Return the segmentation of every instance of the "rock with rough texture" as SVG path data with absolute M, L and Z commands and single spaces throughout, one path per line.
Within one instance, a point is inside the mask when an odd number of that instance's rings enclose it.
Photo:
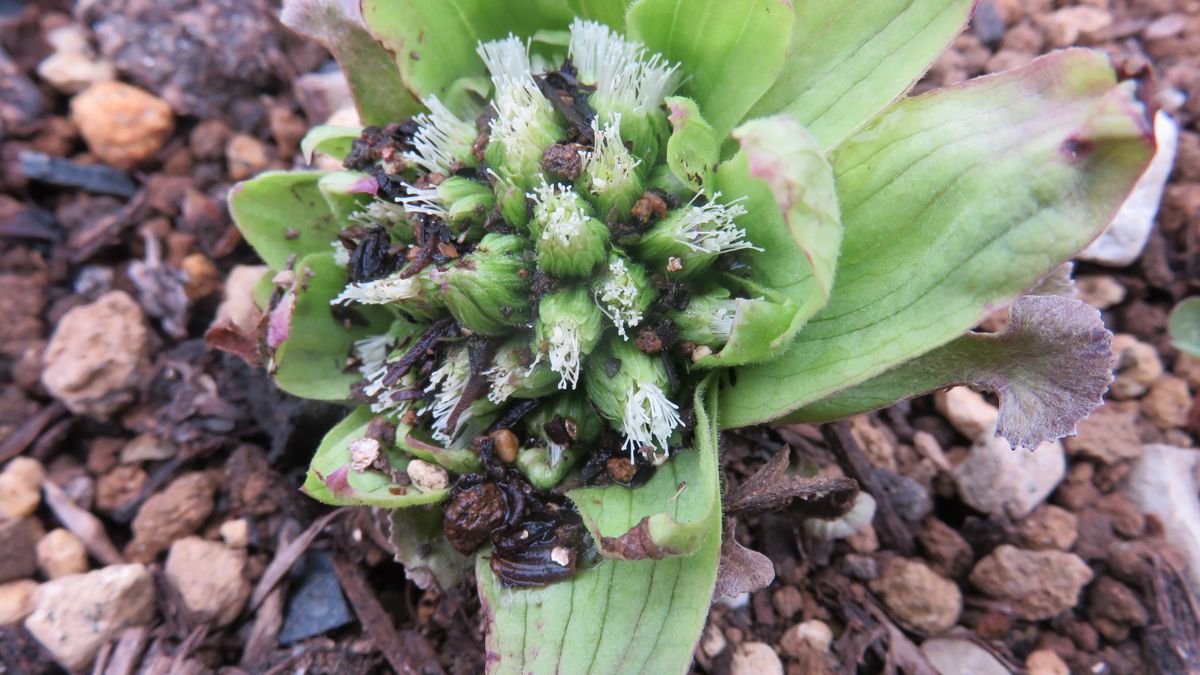
M 244 549 L 249 545 L 250 539 L 250 529 L 249 522 L 244 518 L 227 521 L 220 526 L 219 533 L 225 544 L 231 548 L 238 549 Z
M 927 561 L 932 563 L 933 569 L 943 576 L 956 578 L 968 572 L 974 559 L 970 545 L 957 531 L 936 518 L 930 517 L 925 520 L 916 532 L 917 541 L 925 555 Z
M 1181 378 L 1167 374 L 1157 379 L 1141 401 L 1142 409 L 1146 417 L 1163 429 L 1187 426 L 1193 403 L 1187 382 Z
M 1006 440 L 995 436 L 989 431 L 977 439 L 962 462 L 953 468 L 953 474 L 961 499 L 973 508 L 994 515 L 1005 515 L 1014 519 L 1024 517 L 1042 503 L 1062 480 L 1066 469 L 1065 452 L 1061 443 L 1057 441 L 1043 444 L 1033 451 L 1012 448 Z
M 900 622 L 922 633 L 933 634 L 945 631 L 957 623 L 962 607 L 961 593 L 957 585 L 941 577 L 922 562 L 897 558 L 887 565 L 881 576 L 870 583 L 871 590 L 881 595 L 885 605 Z
M 123 169 L 131 169 L 155 155 L 169 138 L 174 127 L 174 115 L 168 104 L 146 91 L 118 81 L 98 82 L 71 99 L 71 117 L 91 151 L 106 164 Z
M 762 642 L 745 642 L 738 645 L 733 652 L 731 663 L 731 674 L 736 675 L 784 675 L 783 665 L 779 657 L 771 646 Z
M 825 622 L 818 620 L 811 620 L 796 624 L 787 629 L 780 639 L 780 646 L 784 653 L 795 658 L 804 652 L 808 648 L 821 652 L 828 652 L 833 639 L 832 629 Z
M 1122 267 L 1133 263 L 1145 247 L 1161 202 L 1164 189 L 1173 165 L 1179 138 L 1179 129 L 1177 123 L 1161 110 L 1155 115 L 1154 130 L 1157 149 L 1151 163 L 1138 181 L 1112 221 L 1100 236 L 1078 255 L 1079 259 L 1117 267 Z
M 936 638 L 923 641 L 920 647 L 921 651 L 939 675 L 1011 675 L 1010 671 L 986 650 L 970 640 L 947 638 Z
M 244 180 L 258 173 L 267 168 L 271 161 L 271 155 L 269 147 L 257 138 L 246 134 L 236 134 L 228 142 L 225 151 L 230 178 L 234 180 Z
M 68 576 L 45 583 L 37 590 L 35 611 L 25 620 L 25 627 L 62 666 L 70 670 L 82 670 L 91 663 L 100 647 L 114 638 L 125 628 L 149 624 L 155 616 L 155 589 L 152 575 L 142 564 L 109 566 L 86 574 Z
M 87 554 L 84 543 L 76 535 L 65 529 L 59 528 L 49 532 L 38 541 L 36 551 L 38 567 L 47 578 L 54 579 L 69 575 L 85 573 L 88 569 Z
M 1184 553 L 1188 561 L 1187 572 L 1195 587 L 1200 587 L 1200 500 L 1194 471 L 1200 462 L 1200 450 L 1158 444 L 1144 445 L 1142 458 L 1135 464 L 1125 484 L 1125 492 L 1144 513 L 1154 516 L 1161 522 L 1166 540 Z
M 177 540 L 171 546 L 164 569 L 168 582 L 180 595 L 190 620 L 195 624 L 210 623 L 220 626 L 232 623 L 240 613 L 251 593 L 251 586 L 245 575 L 248 554 L 243 550 L 234 550 L 220 543 L 193 536 Z
M 1079 591 L 1092 579 L 1093 573 L 1089 566 L 1076 555 L 1057 551 L 1029 551 L 1002 544 L 977 564 L 970 574 L 970 582 L 990 597 L 1009 601 L 1020 618 L 1033 621 L 1051 618 L 1077 605 Z
M 1118 408 L 1116 404 L 1108 404 L 1099 408 L 1079 424 L 1076 435 L 1063 440 L 1069 453 L 1073 456 L 1077 455 L 1097 460 L 1105 464 L 1112 464 L 1123 460 L 1137 458 L 1141 453 L 1141 441 L 1135 424 L 1136 415 L 1131 412 Z
M 1163 374 L 1163 366 L 1156 349 L 1151 345 L 1139 341 L 1131 335 L 1118 334 L 1114 337 L 1112 348 L 1115 360 L 1115 377 L 1111 389 L 1111 396 L 1116 399 L 1126 399 L 1138 397 L 1145 393 L 1151 384 Z
M 1051 504 L 1043 504 L 1018 524 L 1018 536 L 1025 547 L 1035 550 L 1054 550 L 1069 551 L 1074 544 L 1078 535 L 1078 527 L 1076 515 L 1065 509 Z
M 0 584 L 0 626 L 16 625 L 26 618 L 34 610 L 34 596 L 40 584 L 30 579 L 19 579 Z
M 73 308 L 61 318 L 43 357 L 45 365 L 41 380 L 46 389 L 75 413 L 105 419 L 132 400 L 142 372 L 149 366 L 147 351 L 148 334 L 142 309 L 130 296 L 122 291 L 111 291 L 89 304 Z
M 1111 577 L 1103 576 L 1089 590 L 1087 614 L 1089 620 L 1099 633 L 1112 643 L 1119 643 L 1127 639 L 1132 629 L 1144 627 L 1148 623 L 1149 615 L 1136 593 L 1128 586 Z
M 1069 667 L 1055 652 L 1048 649 L 1039 649 L 1030 653 L 1025 662 L 1025 666 L 1030 675 L 1070 675 Z
M 88 41 L 85 28 L 78 24 L 69 24 L 48 31 L 45 37 L 55 51 L 38 65 L 37 70 L 39 76 L 60 92 L 67 94 L 75 94 L 96 83 L 110 81 L 116 79 L 116 72 L 112 62 L 97 56 Z
M 26 457 L 16 457 L 8 463 L 0 474 L 0 519 L 15 519 L 24 518 L 32 514 L 40 504 L 41 484 L 45 477 L 45 473 L 41 463 L 34 459 Z
M 166 549 L 176 540 L 196 532 L 213 511 L 216 483 L 212 475 L 202 472 L 184 474 L 175 480 L 163 491 L 147 499 L 132 522 L 134 537 L 124 551 L 129 559 L 144 562 L 152 561 L 160 552 Z

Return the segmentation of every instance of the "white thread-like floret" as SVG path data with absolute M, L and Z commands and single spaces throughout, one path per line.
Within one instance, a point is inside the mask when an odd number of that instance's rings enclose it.
M 569 54 L 578 71 L 580 80 L 598 87 L 591 100 L 597 109 L 610 109 L 633 111 L 650 110 L 660 105 L 664 97 L 672 93 L 679 82 L 678 65 L 670 63 L 658 54 L 650 54 L 643 45 L 625 39 L 605 25 L 592 21 L 577 19 L 571 25 Z
M 518 38 L 510 34 L 505 39 L 479 43 L 475 50 L 487 68 L 493 81 L 499 90 L 499 83 L 508 80 L 513 80 L 530 77 L 531 71 L 531 65 L 529 55 L 529 41 L 523 42 Z
M 400 278 L 399 273 L 385 278 L 369 281 L 348 284 L 342 292 L 329 303 L 333 305 L 344 305 L 354 302 L 362 304 L 387 304 L 410 299 L 416 296 L 419 291 L 418 281 L 415 277 L 407 278 Z
M 443 363 L 431 373 L 425 393 L 433 397 L 432 402 L 421 410 L 419 414 L 432 413 L 433 418 L 432 429 L 434 438 L 448 445 L 454 441 L 455 429 L 448 428 L 449 418 L 461 400 L 470 376 L 469 358 L 466 348 L 459 348 L 449 353 Z M 456 425 L 460 427 L 467 422 L 471 415 L 471 410 L 469 406 L 460 415 Z
M 714 335 L 726 340 L 729 338 L 736 315 L 737 305 L 735 300 L 722 300 L 717 302 L 717 306 L 713 314 L 709 319 L 708 324 L 709 329 Z
M 554 128 L 556 124 L 552 105 L 542 94 L 529 75 L 516 78 L 503 78 L 496 81 L 496 94 L 493 104 L 498 115 L 490 122 L 490 140 L 503 143 L 508 153 L 520 164 L 526 159 L 524 155 L 536 153 L 535 161 L 540 162 L 543 145 L 537 138 L 542 128 Z
M 590 190 L 596 194 L 602 194 L 613 188 L 624 185 L 629 181 L 640 162 L 625 146 L 620 137 L 620 114 L 615 114 L 613 120 L 601 129 L 598 119 L 593 119 L 592 125 L 595 141 L 592 151 L 581 153 L 583 173 L 590 177 Z
M 621 337 L 628 340 L 626 329 L 640 324 L 644 317 L 638 306 L 638 296 L 639 290 L 633 280 L 623 259 L 617 257 L 609 265 L 609 277 L 601 287 L 597 297 L 598 304 L 601 310 L 613 323 Z
M 740 204 L 744 197 L 729 203 L 723 204 L 716 201 L 721 195 L 716 193 L 713 200 L 701 206 L 690 204 L 684 209 L 681 220 L 680 230 L 675 239 L 679 243 L 687 246 L 696 251 L 711 254 L 720 254 L 749 249 L 759 251 L 763 250 L 746 240 L 745 230 L 737 227 L 734 222 L 736 218 L 746 214 L 747 210 Z
M 413 151 L 401 155 L 405 159 L 432 173 L 450 174 L 454 166 L 470 156 L 477 133 L 473 124 L 458 117 L 435 97 L 431 96 L 424 102 L 429 112 L 416 115 L 415 120 L 418 124 L 418 130 L 413 137 Z
M 555 325 L 548 338 L 549 345 L 548 352 L 551 370 L 560 375 L 559 389 L 576 389 L 581 366 L 582 348 L 577 325 L 571 322 L 561 322 Z
M 633 391 L 626 402 L 622 427 L 625 438 L 624 447 L 629 450 L 631 463 L 637 449 L 646 446 L 652 446 L 656 455 L 660 449 L 664 454 L 668 452 L 668 440 L 675 428 L 682 426 L 683 422 L 678 413 L 678 407 L 670 401 L 659 387 L 651 383 L 637 382 Z
M 401 205 L 378 199 L 374 199 L 362 209 L 351 213 L 349 217 L 350 221 L 366 226 L 381 225 L 395 227 L 405 224 L 407 221 L 404 209 Z
M 396 202 L 400 204 L 408 215 L 422 214 L 444 218 L 448 216 L 447 211 L 438 198 L 436 187 L 419 188 L 404 182 L 408 195 L 396 198 Z
M 570 187 L 551 186 L 544 181 L 533 192 L 527 193 L 527 197 L 534 200 L 534 219 L 543 224 L 542 239 L 558 238 L 563 245 L 569 245 L 572 239 L 584 232 L 589 215 L 585 201 Z

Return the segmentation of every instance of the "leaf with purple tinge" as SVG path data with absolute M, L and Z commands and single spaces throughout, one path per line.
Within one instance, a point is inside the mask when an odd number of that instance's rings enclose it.
M 765 588 L 774 580 L 775 573 L 772 561 L 761 553 L 745 547 L 735 540 L 736 527 L 732 521 L 727 521 L 724 531 L 719 557 L 717 577 L 712 599 L 733 598 L 745 593 L 749 593 Z
M 1112 380 L 1110 365 L 1112 335 L 1105 328 L 1098 311 L 1077 300 L 1055 296 L 1024 296 L 1011 306 L 1008 328 L 999 334 L 971 333 L 862 384 L 797 411 L 787 421 L 822 422 L 882 407 L 899 400 L 949 386 L 967 384 L 998 393 L 1000 404 L 996 433 L 1015 447 L 1035 448 L 1042 443 L 1076 433 L 1076 425 L 1103 402 L 1103 394 Z
M 284 0 L 280 20 L 287 27 L 322 44 L 337 60 L 348 81 L 363 124 L 382 125 L 414 115 L 422 110 L 421 104 L 408 92 L 392 57 L 368 32 L 363 18 L 359 0 Z

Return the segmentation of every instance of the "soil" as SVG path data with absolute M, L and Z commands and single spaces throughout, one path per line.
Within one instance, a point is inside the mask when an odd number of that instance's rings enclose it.
M 231 269 L 257 261 L 233 228 L 224 201 L 230 184 L 264 169 L 300 166 L 296 147 L 307 126 L 324 122 L 338 96 L 322 85 L 327 54 L 286 34 L 265 4 L 173 0 L 169 14 L 147 2 L 84 3 L 77 17 L 66 0 L 0 0 L 0 459 L 36 459 L 48 484 L 32 512 L 1 517 L 6 544 L 25 541 L 0 560 L 0 582 L 32 578 L 41 584 L 54 567 L 36 565 L 29 550 L 50 530 L 69 530 L 38 548 L 83 542 L 89 569 L 140 561 L 154 578 L 156 621 L 109 634 L 92 672 L 481 672 L 483 659 L 480 606 L 470 581 L 444 592 L 422 592 L 392 560 L 372 512 L 322 507 L 298 492 L 315 439 L 343 414 L 336 407 L 293 399 L 277 391 L 260 370 L 204 344 Z M 873 527 L 836 543 L 806 535 L 794 510 L 737 518 L 738 540 L 771 558 L 777 579 L 761 592 L 715 604 L 693 671 L 707 673 L 934 672 L 919 645 L 935 633 L 941 649 L 984 651 L 1010 671 L 1098 673 L 1180 672 L 1200 666 L 1200 622 L 1161 522 L 1138 511 L 1121 490 L 1145 442 L 1194 447 L 1200 426 L 1198 363 L 1179 356 L 1165 335 L 1166 313 L 1200 286 L 1200 0 L 980 0 L 973 24 L 915 88 L 920 91 L 1018 65 L 1058 46 L 1103 47 L 1128 74 L 1149 69 L 1160 88 L 1154 102 L 1174 116 L 1182 130 L 1178 157 L 1155 228 L 1141 258 L 1123 269 L 1081 264 L 1076 271 L 1086 300 L 1104 308 L 1105 323 L 1124 337 L 1119 392 L 1078 442 L 1068 441 L 1066 477 L 1034 513 L 988 515 L 959 498 L 951 470 L 972 444 L 931 396 L 833 425 L 743 429 L 725 434 L 723 464 L 732 488 L 787 446 L 826 473 L 857 479 L 879 504 Z M 104 77 L 95 48 L 112 60 L 119 78 L 142 91 L 116 87 L 98 104 L 154 110 L 150 131 L 108 153 L 100 136 L 123 137 L 89 119 L 71 79 L 38 68 L 72 34 L 89 65 L 70 72 L 79 78 Z M 201 555 L 169 554 L 194 535 L 227 546 L 230 584 L 198 595 L 212 606 L 199 611 L 173 580 Z M 0 628 L 0 672 L 51 673 L 61 670 L 21 623 Z M 78 351 L 116 364 L 100 375 L 66 363 L 72 345 L 48 345 L 56 327 L 73 321 L 98 334 Z M 173 72 L 154 65 L 174 48 L 188 51 Z M 14 487 L 0 507 L 24 508 Z M 86 313 L 100 299 L 122 310 Z M 49 368 L 77 368 L 61 378 L 42 377 Z M 27 593 L 33 584 L 13 582 L 3 593 Z M 1062 598 L 1068 576 L 1083 590 Z M 1034 595 L 1006 595 L 1018 581 Z M 227 54 L 204 56 L 214 45 L 230 45 Z

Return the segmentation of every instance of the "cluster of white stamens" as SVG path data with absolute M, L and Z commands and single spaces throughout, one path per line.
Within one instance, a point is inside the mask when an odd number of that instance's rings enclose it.
M 736 300 L 722 300 L 717 302 L 717 306 L 713 314 L 709 319 L 708 324 L 710 331 L 715 335 L 728 341 L 732 329 L 733 323 L 736 317 L 737 305 Z
M 401 156 L 408 161 L 417 164 L 428 172 L 449 175 L 456 165 L 470 156 L 473 144 L 478 134 L 474 126 L 471 122 L 460 119 L 435 97 L 431 96 L 424 102 L 430 113 L 421 113 L 414 118 L 419 127 L 412 140 L 414 150 Z
M 444 218 L 448 216 L 446 209 L 439 200 L 436 187 L 419 188 L 404 182 L 404 187 L 409 191 L 407 195 L 395 199 L 401 206 L 408 215 L 422 214 Z
M 620 114 L 615 114 L 613 121 L 601 128 L 597 119 L 593 119 L 592 125 L 595 140 L 593 150 L 581 153 L 583 173 L 590 178 L 590 190 L 596 194 L 602 194 L 612 188 L 621 186 L 627 183 L 640 162 L 624 145 L 620 136 Z
M 534 201 L 534 218 L 545 225 L 541 235 L 543 239 L 558 238 L 562 244 L 569 245 L 572 238 L 582 233 L 589 217 L 586 204 L 580 195 L 568 186 L 549 185 L 544 181 L 526 196 Z
M 676 241 L 696 251 L 711 254 L 722 254 L 740 250 L 764 250 L 746 241 L 745 230 L 736 226 L 734 222 L 736 218 L 746 214 L 747 210 L 740 204 L 744 197 L 729 203 L 722 204 L 716 201 L 721 195 L 716 193 L 713 200 L 701 206 L 690 205 L 683 210 Z
M 421 415 L 432 411 L 433 420 L 432 429 L 434 438 L 448 445 L 453 442 L 455 429 L 448 429 L 449 418 L 461 400 L 467 383 L 470 377 L 470 367 L 468 354 L 466 348 L 459 348 L 449 353 L 442 365 L 432 372 L 425 393 L 432 396 L 432 401 L 417 413 Z M 469 407 L 460 414 L 457 425 L 461 427 L 472 415 Z
M 575 389 L 577 385 L 581 366 L 582 348 L 577 325 L 570 322 L 560 322 L 555 325 L 548 338 L 548 353 L 551 370 L 560 375 L 559 389 Z
M 609 277 L 602 285 L 597 296 L 598 304 L 601 310 L 613 323 L 619 335 L 627 340 L 626 328 L 638 325 L 643 320 L 643 313 L 637 308 L 638 290 L 623 258 L 616 258 L 609 265 Z
M 341 293 L 329 303 L 333 305 L 344 305 L 354 302 L 373 305 L 384 304 L 410 299 L 416 296 L 419 291 L 418 283 L 415 277 L 401 279 L 398 273 L 391 276 L 375 280 L 348 284 Z
M 528 160 L 539 163 L 545 143 L 540 142 L 537 136 L 544 129 L 557 127 L 553 107 L 527 74 L 519 78 L 504 78 L 496 82 L 496 96 L 493 103 L 497 113 L 490 125 L 490 137 L 492 142 L 501 142 L 516 165 L 523 165 Z
M 664 97 L 670 94 L 679 83 L 678 64 L 671 64 L 658 54 L 649 54 L 643 45 L 627 40 L 603 24 L 577 19 L 571 25 L 569 54 L 578 71 L 579 78 L 586 83 L 596 85 L 597 89 L 592 98 L 593 106 L 598 109 L 636 111 L 651 109 L 661 104 Z
M 532 71 L 529 56 L 529 41 L 524 42 L 511 34 L 507 38 L 486 42 L 482 42 L 477 46 L 476 51 L 486 66 L 498 91 L 501 83 L 507 80 L 516 80 L 529 77 Z
M 668 450 L 668 439 L 675 428 L 682 426 L 683 422 L 678 413 L 678 406 L 668 399 L 662 390 L 654 384 L 638 382 L 626 403 L 622 425 L 623 432 L 626 438 L 624 447 L 629 450 L 631 463 L 635 451 L 644 446 L 653 446 L 656 454 L 660 448 L 665 454 Z
M 349 217 L 350 221 L 366 226 L 370 226 L 380 224 L 394 228 L 406 223 L 405 213 L 402 206 L 379 199 L 373 199 L 361 210 L 351 213 Z

